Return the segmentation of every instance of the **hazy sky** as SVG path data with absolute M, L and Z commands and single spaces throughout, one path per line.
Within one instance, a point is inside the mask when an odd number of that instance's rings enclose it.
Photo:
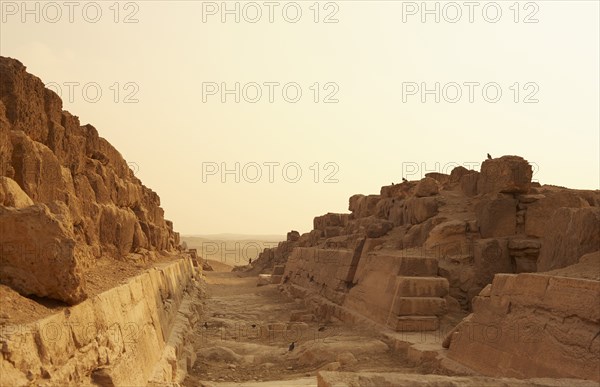
M 219 233 L 283 234 L 291 229 L 310 231 L 313 217 L 328 212 L 347 212 L 348 197 L 356 193 L 378 193 L 381 186 L 400 181 L 403 175 L 414 181 L 429 171 L 449 172 L 456 164 L 478 169 L 487 152 L 495 156 L 516 153 L 535 163 L 535 180 L 575 188 L 598 189 L 600 184 L 599 115 L 599 1 L 445 2 L 424 2 L 382 1 L 213 2 L 187 1 L 25 2 L 1 1 L 0 55 L 19 58 L 30 70 L 62 95 L 65 109 L 80 117 L 82 124 L 90 123 L 122 153 L 145 184 L 159 193 L 167 217 L 182 234 Z

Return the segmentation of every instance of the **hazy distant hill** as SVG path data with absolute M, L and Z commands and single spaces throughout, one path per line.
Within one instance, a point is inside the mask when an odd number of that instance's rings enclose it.
M 181 240 L 186 243 L 188 248 L 194 248 L 198 250 L 198 254 L 205 259 L 218 261 L 232 266 L 245 265 L 249 262 L 249 259 L 255 260 L 263 249 L 277 246 L 279 242 L 287 238 L 282 235 L 260 235 L 238 234 L 211 234 L 207 235 L 182 236 Z
M 240 234 L 222 233 L 220 234 L 206 234 L 188 235 L 184 235 L 183 238 L 199 238 L 213 240 L 228 240 L 232 241 L 236 240 L 239 241 L 244 240 L 271 241 L 281 241 L 286 240 L 286 235 L 280 235 L 258 234 Z

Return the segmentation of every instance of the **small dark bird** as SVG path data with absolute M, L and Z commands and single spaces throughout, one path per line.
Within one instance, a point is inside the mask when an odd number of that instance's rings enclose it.
M 402 180 L 404 182 L 408 182 L 408 180 L 407 179 L 403 177 Z
M 487 157 L 488 159 L 492 159 L 492 156 L 488 153 L 487 152 Z
M 254 328 L 256 327 L 256 324 L 252 324 L 251 327 Z
M 318 331 L 321 332 L 325 330 L 325 326 L 322 326 L 318 328 Z
M 208 324 L 206 321 L 204 324 L 204 328 L 208 329 Z
M 392 182 L 391 185 L 394 186 L 394 182 Z
M 289 347 L 289 350 L 290 352 L 294 350 L 295 346 L 295 342 L 292 342 Z

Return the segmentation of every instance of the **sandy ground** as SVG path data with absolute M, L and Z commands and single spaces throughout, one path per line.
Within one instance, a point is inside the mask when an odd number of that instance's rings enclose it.
M 391 371 L 410 373 L 425 371 L 409 367 L 399 355 L 393 353 L 381 339 L 380 333 L 367 328 L 359 328 L 346 325 L 338 321 L 326 323 L 317 321 L 290 322 L 290 313 L 304 310 L 300 299 L 291 299 L 280 292 L 276 285 L 256 287 L 257 277 L 244 277 L 234 272 L 206 272 L 207 297 L 204 301 L 204 320 L 193 339 L 198 358 L 183 386 L 230 386 L 232 382 L 239 386 L 252 386 L 256 382 L 273 382 L 272 386 L 307 386 L 316 385 L 316 372 L 321 369 L 333 369 L 341 371 L 373 371 L 378 372 Z M 292 352 L 288 349 L 293 340 L 295 344 Z

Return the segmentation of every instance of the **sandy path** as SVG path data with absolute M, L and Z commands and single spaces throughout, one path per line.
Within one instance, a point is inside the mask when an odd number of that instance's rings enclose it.
M 300 299 L 293 300 L 281 293 L 276 285 L 256 287 L 257 277 L 240 277 L 234 272 L 206 272 L 207 298 L 203 301 L 206 326 L 201 326 L 194 337 L 195 347 L 198 357 L 192 371 L 184 383 L 185 386 L 277 386 L 316 386 L 316 372 L 324 366 L 337 368 L 341 371 L 379 371 L 416 372 L 403 365 L 404 361 L 397 355 L 392 353 L 380 339 L 378 332 L 345 325 L 339 322 L 321 323 L 317 321 L 298 322 L 290 323 L 290 312 L 305 310 Z M 295 349 L 289 352 L 288 347 L 295 340 Z M 343 359 L 338 363 L 331 363 Z

